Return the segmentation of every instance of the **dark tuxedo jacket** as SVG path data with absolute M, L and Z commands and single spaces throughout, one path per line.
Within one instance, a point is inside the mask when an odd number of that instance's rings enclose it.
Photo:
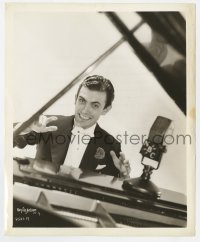
M 16 142 L 19 148 L 23 148 L 26 144 L 32 145 L 37 144 L 36 159 L 45 160 L 53 162 L 55 165 L 59 166 L 63 164 L 67 153 L 71 138 L 71 132 L 73 128 L 74 120 L 74 116 L 55 116 L 59 119 L 48 124 L 48 126 L 55 125 L 58 127 L 57 131 L 44 133 L 40 133 L 32 132 L 23 136 L 19 136 Z M 115 176 L 119 176 L 119 171 L 114 165 L 110 152 L 111 150 L 115 151 L 115 152 L 118 157 L 121 150 L 121 146 L 119 142 L 112 136 L 104 130 L 97 124 L 94 133 L 94 137 L 91 138 L 83 156 L 79 167 L 83 169 L 100 172 L 100 173 Z

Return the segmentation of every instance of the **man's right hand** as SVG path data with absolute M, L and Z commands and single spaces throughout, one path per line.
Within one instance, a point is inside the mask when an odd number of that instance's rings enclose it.
M 42 115 L 37 119 L 39 120 L 34 121 L 30 126 L 20 133 L 20 135 L 23 135 L 31 132 L 32 131 L 36 131 L 34 132 L 39 133 L 52 132 L 57 130 L 57 126 L 47 126 L 47 124 L 53 121 L 57 120 L 57 117 L 53 116 L 49 117 L 44 116 L 46 115 Z

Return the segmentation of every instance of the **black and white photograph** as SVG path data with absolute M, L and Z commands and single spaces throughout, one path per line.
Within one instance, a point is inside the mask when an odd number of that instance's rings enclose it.
M 89 235 L 92 228 L 97 235 L 103 232 L 99 228 L 107 228 L 105 235 L 111 230 L 115 235 L 134 234 L 190 235 L 194 234 L 195 140 L 194 130 L 195 122 L 195 42 L 194 37 L 195 9 L 194 4 L 143 5 L 133 4 L 75 4 L 59 3 L 40 4 L 6 3 L 6 10 L 6 124 L 6 148 L 7 230 L 9 234 L 34 235 L 36 229 L 41 229 L 41 234 L 50 235 L 56 230 L 57 235 L 74 233 Z

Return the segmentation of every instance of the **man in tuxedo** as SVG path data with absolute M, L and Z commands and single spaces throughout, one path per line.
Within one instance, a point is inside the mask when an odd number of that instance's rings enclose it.
M 97 122 L 101 115 L 105 115 L 112 107 L 112 103 L 114 99 L 114 89 L 112 83 L 107 79 L 102 76 L 95 75 L 91 76 L 88 76 L 79 87 L 75 99 L 75 115 L 71 116 L 45 116 L 43 115 L 28 128 L 21 133 L 16 141 L 17 146 L 21 148 L 28 144 L 32 145 L 37 143 L 36 159 L 52 161 L 56 166 L 65 165 L 100 172 L 100 173 L 125 178 L 129 177 L 130 169 L 129 161 L 125 159 L 124 155 L 121 151 L 121 145 L 116 139 L 100 127 Z

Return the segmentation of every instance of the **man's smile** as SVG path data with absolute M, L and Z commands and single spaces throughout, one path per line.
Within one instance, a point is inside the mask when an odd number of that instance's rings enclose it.
M 90 120 L 90 117 L 84 115 L 79 113 L 79 118 L 82 120 L 87 121 L 85 120 Z

